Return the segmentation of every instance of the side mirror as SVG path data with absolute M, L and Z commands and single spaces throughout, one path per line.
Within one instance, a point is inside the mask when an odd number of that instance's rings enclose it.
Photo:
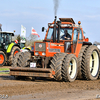
M 42 32 L 44 32 L 45 28 L 43 26 L 42 28 Z

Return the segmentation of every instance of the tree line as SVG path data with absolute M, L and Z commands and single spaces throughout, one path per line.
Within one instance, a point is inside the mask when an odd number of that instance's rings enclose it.
M 38 41 L 37 36 L 38 35 L 33 35 L 31 33 L 29 37 L 26 37 L 26 41 L 25 46 L 33 46 L 34 44 L 34 42 L 42 42 L 44 40 L 39 39 Z M 18 40 L 19 44 L 21 40 L 21 36 L 19 35 L 14 35 L 16 36 L 12 37 L 12 41 Z

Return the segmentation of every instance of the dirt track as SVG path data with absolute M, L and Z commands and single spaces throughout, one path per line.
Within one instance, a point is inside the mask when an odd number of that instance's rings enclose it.
M 3 94 L 10 96 L 6 99 L 9 100 L 100 100 L 95 97 L 98 95 L 100 96 L 100 79 L 95 81 L 78 80 L 75 80 L 77 81 L 71 83 L 67 82 L 57 82 L 52 79 L 37 79 L 34 81 L 28 80 L 30 79 L 24 80 L 16 80 L 13 76 L 5 75 L 0 75 L 0 95 L 4 95 Z M 1 97 L 0 100 L 2 99 Z
M 67 82 L 66 83 L 64 82 L 57 82 L 53 80 L 48 80 L 38 79 L 34 81 L 29 80 L 23 81 L 25 80 L 15 80 L 15 78 L 11 76 L 0 76 L 0 94 L 7 94 L 9 96 L 7 100 L 14 100 L 12 99 L 17 100 L 19 99 L 24 100 L 30 100 L 28 99 L 33 100 L 96 100 L 94 99 L 98 100 L 100 99 L 96 99 L 96 95 L 99 94 L 100 96 L 100 80 L 93 81 L 77 80 L 76 81 L 71 83 Z

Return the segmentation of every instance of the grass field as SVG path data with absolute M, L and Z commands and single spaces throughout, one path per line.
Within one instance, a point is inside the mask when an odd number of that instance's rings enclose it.
M 2 71 L 8 71 L 10 69 L 8 68 L 0 68 L 0 75 L 1 74 L 9 74 L 9 72 L 1 72 Z

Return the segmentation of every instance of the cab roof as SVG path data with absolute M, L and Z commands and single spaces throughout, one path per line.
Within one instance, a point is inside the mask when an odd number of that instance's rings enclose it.
M 70 22 L 74 24 L 76 23 L 74 22 L 73 18 L 60 18 L 59 17 L 60 21 L 65 22 Z
M 12 32 L 5 32 L 7 31 L 4 32 L 0 31 L 1 34 L 12 34 L 13 37 L 14 35 L 14 33 Z

